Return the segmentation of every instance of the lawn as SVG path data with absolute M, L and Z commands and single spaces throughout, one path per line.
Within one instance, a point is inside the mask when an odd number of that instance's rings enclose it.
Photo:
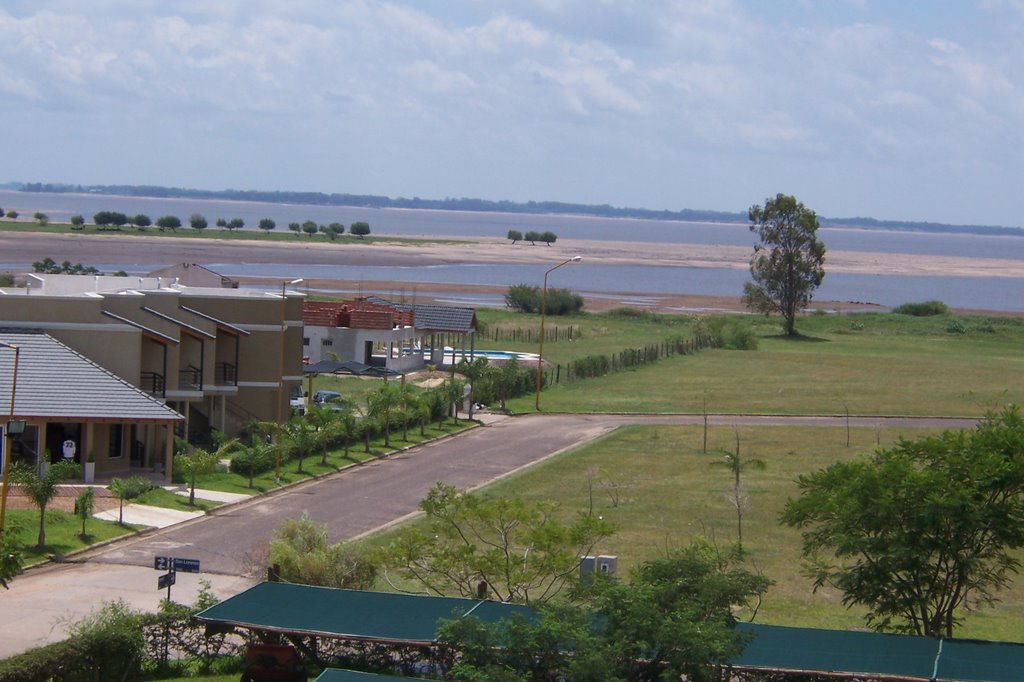
M 85 529 L 86 535 L 82 537 L 82 522 L 80 518 L 70 513 L 51 510 L 46 511 L 45 535 L 46 545 L 40 549 L 36 548 L 39 525 L 39 511 L 34 510 L 7 510 L 5 522 L 8 532 L 14 531 L 24 547 L 23 557 L 26 565 L 46 561 L 50 555 L 66 555 L 94 544 L 131 533 L 137 529 L 133 526 L 121 526 L 115 523 L 92 518 L 87 519 Z
M 727 496 L 732 484 L 732 473 L 720 465 L 722 449 L 735 449 L 737 432 L 729 427 L 712 427 L 709 432 L 709 453 L 702 452 L 702 428 L 681 426 L 625 427 L 599 440 L 483 489 L 483 495 L 559 501 L 563 515 L 570 515 L 590 509 L 617 525 L 617 532 L 597 552 L 618 556 L 622 576 L 636 565 L 701 536 L 711 537 L 722 549 L 737 541 L 737 515 Z M 749 565 L 775 581 L 757 615 L 757 622 L 832 629 L 863 628 L 862 609 L 845 609 L 838 593 L 827 588 L 814 593 L 810 580 L 801 572 L 800 533 L 776 522 L 786 499 L 796 494 L 795 478 L 836 461 L 867 455 L 880 443 L 884 448 L 902 437 L 916 438 L 928 432 L 852 429 L 850 447 L 846 446 L 845 428 L 739 427 L 741 457 L 764 460 L 766 469 L 745 471 L 741 480 L 749 501 L 742 520 L 743 546 L 748 553 Z M 1024 613 L 1024 581 L 1018 580 L 1014 588 L 1003 594 L 1004 603 L 971 616 L 957 635 L 1022 642 L 1019 624 Z M 388 541 L 387 532 L 369 541 L 374 546 Z M 389 589 L 383 581 L 378 589 Z
M 883 313 L 847 315 L 810 315 L 799 320 L 800 338 L 790 339 L 779 335 L 779 320 L 760 317 L 741 317 L 756 333 L 760 347 L 753 351 L 715 349 L 662 360 L 649 365 L 592 379 L 560 384 L 545 389 L 542 401 L 546 411 L 583 412 L 699 412 L 729 413 L 897 415 L 978 415 L 1007 403 L 1024 401 L 1024 389 L 1012 378 L 1024 371 L 1024 319 L 951 316 L 919 318 Z M 580 340 L 545 341 L 545 358 L 562 364 L 589 354 L 602 354 L 664 340 L 689 331 L 694 318 L 680 315 L 674 324 L 586 315 L 565 319 L 581 328 Z M 488 325 L 511 325 L 516 318 L 509 313 L 480 313 Z M 510 401 L 512 411 L 533 411 L 532 395 Z M 530 350 L 527 343 L 505 342 L 502 346 L 512 350 Z M 528 328 L 535 316 L 520 316 Z

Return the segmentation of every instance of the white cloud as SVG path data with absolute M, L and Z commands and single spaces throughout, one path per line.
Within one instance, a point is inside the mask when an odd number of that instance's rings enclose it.
M 0 119 L 11 131 L 9 179 L 52 179 L 70 167 L 48 161 L 66 153 L 53 146 L 72 128 L 74 141 L 91 160 L 72 181 L 306 188 L 425 196 L 476 195 L 494 198 L 549 198 L 659 207 L 741 208 L 765 192 L 796 191 L 750 171 L 759 168 L 812 193 L 804 201 L 826 215 L 859 200 L 867 204 L 850 213 L 941 220 L 941 205 L 902 205 L 875 179 L 900 170 L 922 188 L 987 182 L 989 203 L 1003 192 L 1003 223 L 1017 215 L 1011 188 L 1024 179 L 1020 161 L 1006 150 L 1023 145 L 1020 122 L 1024 116 L 1024 22 L 1020 2 L 980 2 L 976 9 L 951 4 L 945 24 L 937 11 L 926 31 L 888 6 L 859 2 L 753 4 L 731 0 L 653 3 L 605 0 L 454 0 L 426 3 L 372 1 L 176 0 L 13 0 L 0 13 L 0 88 L 9 106 Z M 160 155 L 161 164 L 140 169 L 102 160 L 105 145 L 145 158 Z M 704 176 L 681 195 L 675 173 L 699 166 Z M 259 166 L 270 149 L 276 163 Z M 950 169 L 975 168 L 968 178 Z

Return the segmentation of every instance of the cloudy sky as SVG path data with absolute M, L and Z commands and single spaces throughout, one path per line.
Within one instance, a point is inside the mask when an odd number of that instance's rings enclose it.
M 1024 0 L 446 0 L 396 1 L 339 0 L 0 0 L 0 181 L 155 184 L 211 189 L 287 189 L 405 196 L 568 201 L 673 210 L 683 208 L 741 211 L 777 192 L 793 194 L 823 215 L 1023 226 L 1019 198 L 1024 191 Z

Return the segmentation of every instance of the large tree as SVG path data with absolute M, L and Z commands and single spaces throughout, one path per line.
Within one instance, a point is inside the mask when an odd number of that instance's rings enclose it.
M 798 480 L 800 496 L 787 502 L 781 521 L 802 530 L 803 552 L 816 587 L 830 585 L 842 591 L 844 604 L 868 607 L 866 620 L 873 628 L 949 638 L 965 609 L 996 602 L 996 592 L 1008 585 L 1021 566 L 1018 549 L 1024 546 L 1024 416 L 1013 406 L 998 414 L 990 414 L 971 431 L 946 431 L 937 436 L 903 441 L 868 458 L 835 464 Z
M 743 301 L 749 309 L 768 314 L 777 312 L 783 316 L 787 335 L 796 335 L 795 320 L 797 313 L 809 303 L 815 290 L 824 279 L 825 245 L 816 238 L 819 223 L 815 213 L 791 196 L 779 194 L 774 198 L 766 199 L 764 206 L 753 205 L 749 210 L 750 230 L 759 236 L 750 261 L 752 282 L 745 283 Z
M 404 578 L 418 583 L 433 594 L 456 594 L 505 602 L 544 603 L 577 581 L 582 557 L 592 553 L 596 545 L 612 533 L 611 525 L 596 515 L 580 514 L 568 522 L 560 520 L 557 507 L 550 503 L 531 503 L 515 498 L 490 499 L 458 490 L 452 486 L 438 482 L 419 506 L 427 516 L 427 523 L 404 529 L 383 553 L 384 563 L 393 568 Z
M 443 622 L 437 638 L 453 652 L 452 680 L 562 680 L 569 682 L 600 680 L 642 681 L 687 679 L 695 682 L 723 679 L 721 666 L 741 652 L 746 639 L 734 626 L 739 611 L 753 612 L 771 581 L 747 570 L 704 540 L 640 565 L 625 583 L 614 578 L 596 581 L 586 602 L 541 606 L 534 622 L 519 618 L 488 625 L 472 617 Z

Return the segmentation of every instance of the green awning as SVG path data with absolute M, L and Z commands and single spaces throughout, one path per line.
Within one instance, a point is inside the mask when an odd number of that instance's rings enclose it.
M 394 676 L 338 669 L 325 669 L 320 675 L 315 678 L 313 682 L 408 682 L 411 680 L 416 680 L 420 678 Z
M 199 621 L 262 630 L 339 638 L 414 644 L 426 644 L 434 641 L 439 620 L 456 618 L 472 614 L 486 621 L 493 622 L 511 618 L 516 614 L 526 618 L 533 618 L 533 611 L 527 607 L 484 600 L 359 591 L 269 582 L 263 582 L 196 615 Z

